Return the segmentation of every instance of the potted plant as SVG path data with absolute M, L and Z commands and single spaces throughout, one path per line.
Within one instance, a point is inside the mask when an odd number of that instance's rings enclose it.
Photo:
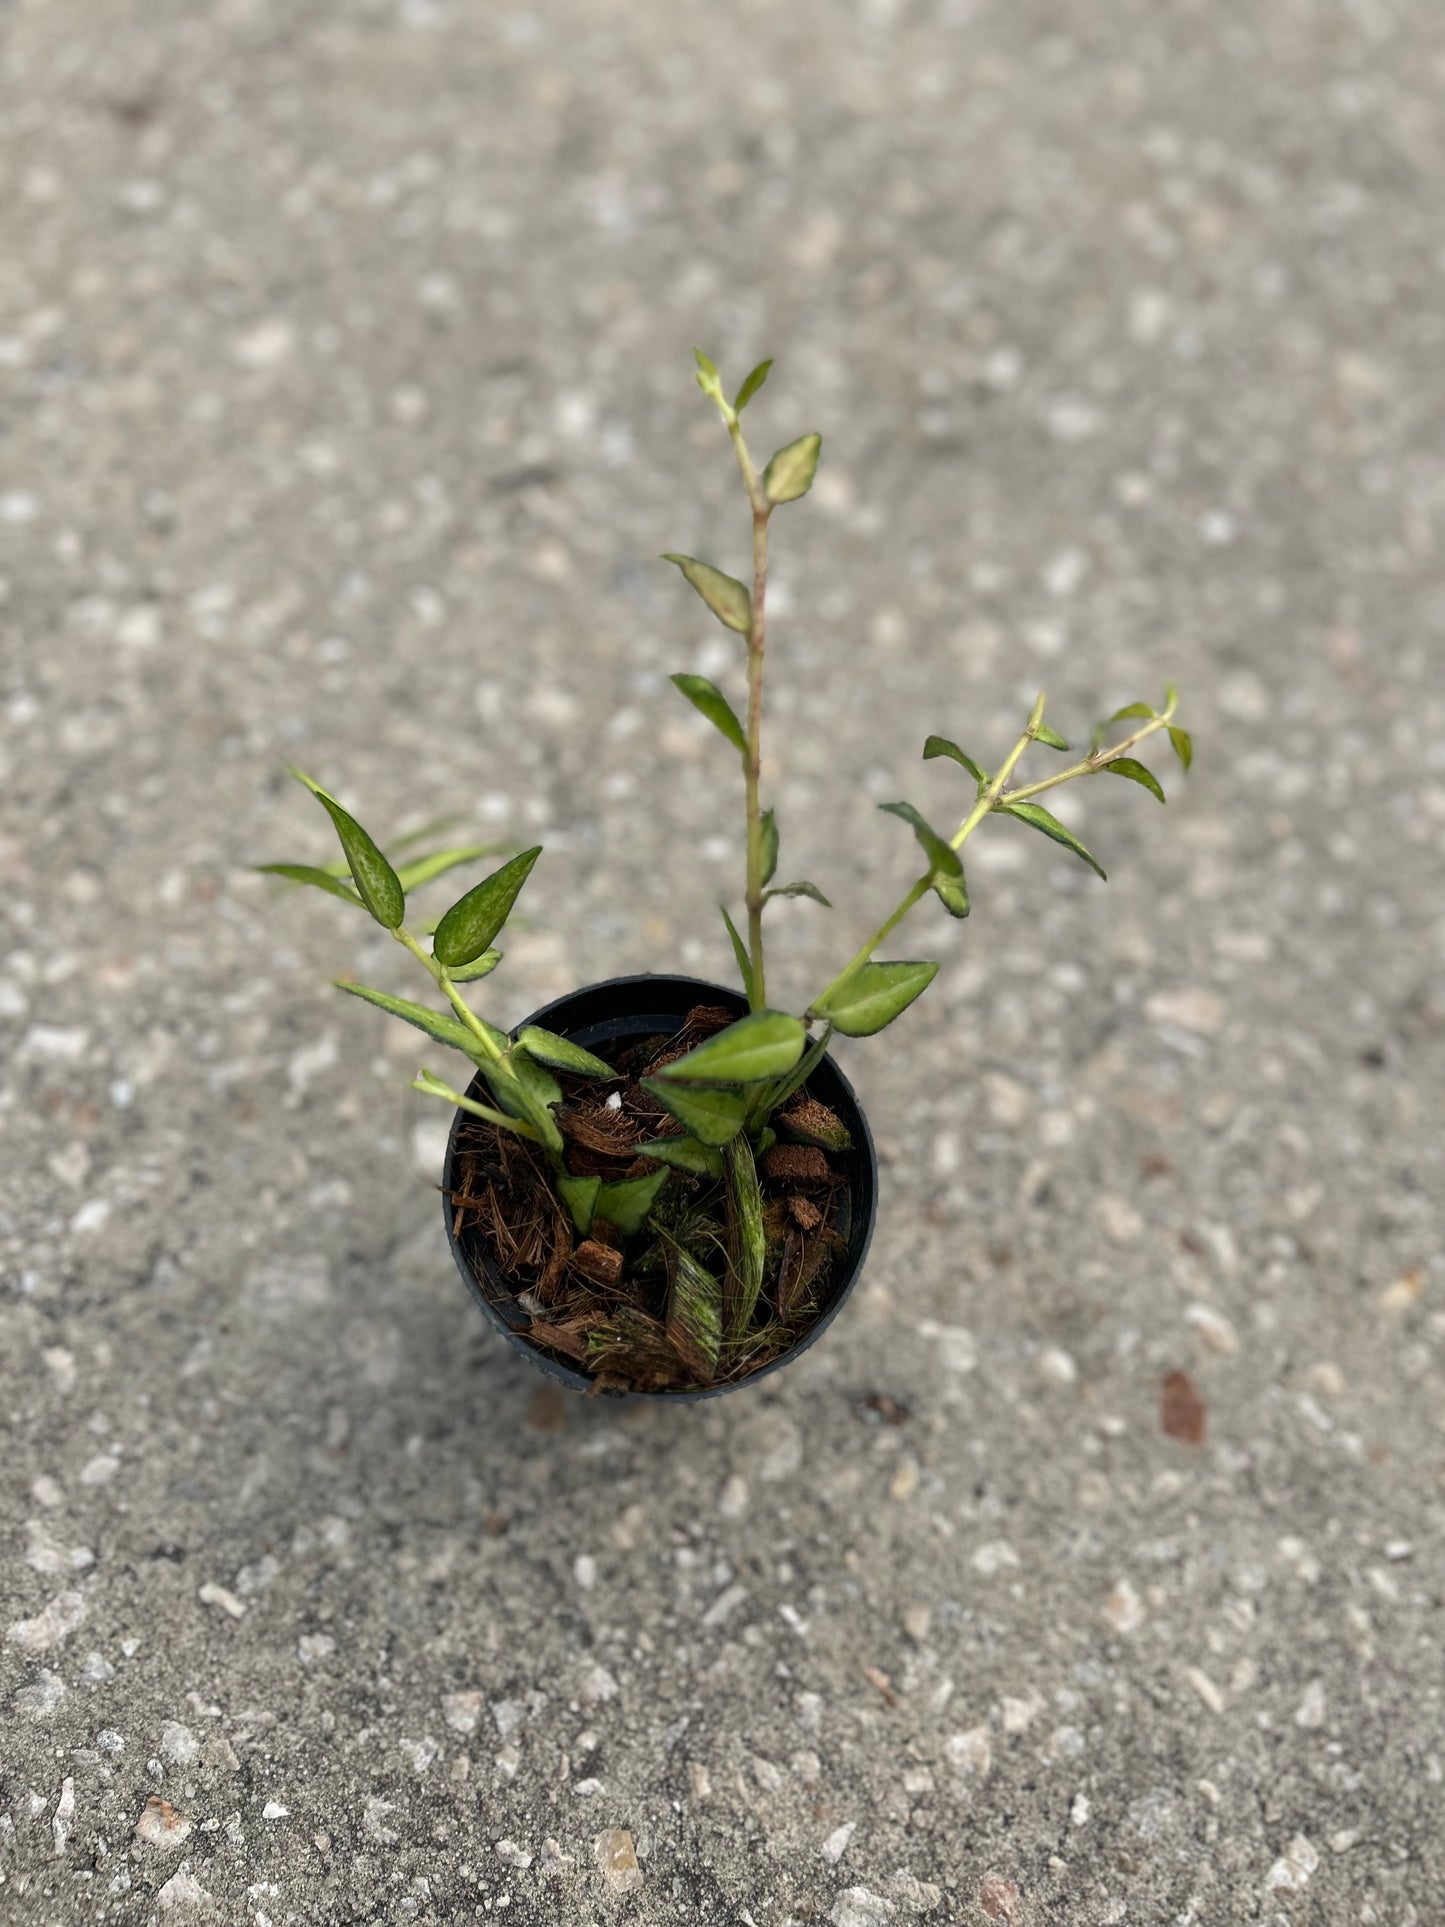
M 726 1392 L 795 1358 L 831 1321 L 859 1275 L 873 1225 L 878 1177 L 868 1126 L 849 1084 L 827 1053 L 832 1035 L 871 1036 L 896 1020 L 928 986 L 940 966 L 931 960 L 880 960 L 876 953 L 909 913 L 930 896 L 954 919 L 970 913 L 961 849 L 987 817 L 1005 816 L 1044 833 L 1104 875 L 1092 853 L 1038 800 L 1053 787 L 1100 772 L 1128 778 L 1165 800 L 1157 779 L 1133 752 L 1164 732 L 1186 770 L 1193 754 L 1170 688 L 1160 709 L 1132 702 L 1109 720 L 1129 727 L 1106 747 L 1101 726 L 1088 753 L 1047 775 L 1017 782 L 1020 761 L 1036 745 L 1067 753 L 1038 699 L 1012 748 L 989 770 L 947 737 L 929 735 L 922 755 L 957 762 L 969 780 L 961 824 L 944 836 L 907 801 L 880 806 L 909 825 L 923 866 L 897 904 L 799 1014 L 769 1003 L 764 928 L 767 903 L 782 894 L 829 902 L 811 881 L 776 882 L 780 830 L 760 794 L 769 538 L 774 511 L 807 495 L 820 459 L 819 433 L 789 442 L 758 472 L 743 435 L 742 416 L 773 364 L 760 363 L 729 402 L 714 364 L 698 352 L 697 384 L 719 412 L 735 451 L 752 518 L 752 587 L 691 556 L 664 555 L 746 650 L 748 702 L 742 717 L 709 679 L 682 673 L 671 679 L 740 759 L 746 828 L 743 917 L 720 908 L 742 980 L 740 991 L 666 974 L 618 979 L 565 996 L 506 1034 L 474 1009 L 470 988 L 502 962 L 495 944 L 542 850 L 519 850 L 431 922 L 408 923 L 409 894 L 488 850 L 477 845 L 408 855 L 414 838 L 386 853 L 332 795 L 295 770 L 335 824 L 343 856 L 329 865 L 267 864 L 262 869 L 320 889 L 369 914 L 411 954 L 435 986 L 431 1005 L 345 981 L 338 986 L 469 1057 L 477 1072 L 463 1093 L 423 1068 L 413 1087 L 455 1107 L 442 1184 L 448 1236 L 463 1278 L 492 1324 L 547 1373 L 581 1389 L 688 1400 Z

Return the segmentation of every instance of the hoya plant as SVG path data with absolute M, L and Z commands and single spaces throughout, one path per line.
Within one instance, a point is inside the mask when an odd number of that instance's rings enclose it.
M 741 716 L 712 680 L 684 672 L 671 679 L 737 760 L 746 837 L 741 907 L 719 906 L 737 964 L 741 994 L 718 988 L 665 1022 L 638 1014 L 636 1026 L 525 1023 L 510 1034 L 483 1016 L 475 986 L 503 961 L 496 945 L 542 848 L 518 850 L 434 918 L 408 911 L 415 892 L 501 849 L 466 844 L 416 853 L 416 835 L 384 850 L 331 793 L 294 770 L 332 820 L 342 856 L 328 865 L 265 864 L 263 870 L 328 892 L 386 928 L 432 982 L 427 1003 L 345 980 L 338 986 L 463 1054 L 477 1069 L 467 1092 L 422 1068 L 413 1087 L 458 1112 L 443 1187 L 459 1263 L 490 1316 L 556 1374 L 603 1389 L 700 1395 L 736 1384 L 797 1351 L 851 1283 L 865 1243 L 849 1220 L 860 1193 L 862 1114 L 827 1055 L 832 1036 L 869 1037 L 895 1022 L 934 980 L 938 961 L 879 955 L 902 923 L 929 900 L 954 920 L 971 912 L 963 851 L 986 820 L 1001 817 L 1043 834 L 1104 877 L 1102 865 L 1041 800 L 1053 789 L 1090 776 L 1122 776 L 1164 802 L 1162 785 L 1136 752 L 1163 736 L 1186 771 L 1193 753 L 1170 687 L 1161 705 L 1127 703 L 1075 754 L 1036 700 L 1015 741 L 986 764 L 944 734 L 927 736 L 923 759 L 948 758 L 962 773 L 957 827 L 941 831 L 906 799 L 879 806 L 909 828 L 918 853 L 898 900 L 801 1011 L 777 1009 L 768 993 L 767 906 L 781 895 L 833 906 L 813 881 L 779 881 L 780 826 L 762 793 L 767 590 L 773 515 L 810 492 L 823 444 L 816 431 L 785 444 L 759 472 L 743 431 L 743 413 L 767 380 L 772 361 L 760 362 L 729 401 L 716 366 L 698 351 L 696 380 L 730 436 L 751 518 L 751 583 L 690 555 L 664 554 L 745 653 L 747 701 Z M 1024 762 L 1036 748 L 1069 759 L 1038 775 Z

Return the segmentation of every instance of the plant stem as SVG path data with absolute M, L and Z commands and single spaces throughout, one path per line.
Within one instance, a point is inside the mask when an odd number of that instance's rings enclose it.
M 1175 710 L 1175 703 L 1171 700 L 1164 711 L 1117 744 L 1094 752 L 1088 757 L 1053 776 L 1008 792 L 1000 799 L 1005 803 L 1027 800 L 1051 788 L 1080 776 L 1096 772 L 1130 751 L 1139 743 L 1160 730 L 1168 727 Z
M 761 741 L 765 640 L 765 606 L 768 557 L 768 525 L 771 508 L 762 491 L 735 412 L 729 407 L 724 415 L 752 507 L 754 576 L 748 636 L 748 705 L 746 727 L 747 750 L 744 759 L 746 834 L 746 901 L 751 972 L 751 1009 L 758 1010 L 766 1006 L 765 956 L 762 927 L 763 911 L 763 842 L 759 790 L 761 767 Z
M 404 926 L 397 926 L 392 935 L 423 964 L 442 990 L 458 1016 L 474 1034 L 490 1059 L 499 1064 L 502 1060 L 502 1052 L 479 1019 L 471 1010 L 452 981 L 446 968 L 423 949 L 416 939 Z

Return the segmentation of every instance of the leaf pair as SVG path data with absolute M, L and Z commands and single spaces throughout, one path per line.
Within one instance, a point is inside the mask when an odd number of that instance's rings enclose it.
M 961 860 L 956 850 L 932 828 L 914 806 L 906 802 L 880 804 L 881 809 L 909 823 L 930 864 L 930 885 L 953 917 L 962 918 L 968 916 L 970 907 Z
M 595 1219 L 603 1219 L 625 1235 L 632 1235 L 641 1229 L 670 1173 L 665 1168 L 638 1178 L 604 1183 L 598 1175 L 576 1176 L 563 1171 L 556 1178 L 557 1189 L 579 1233 L 585 1237 L 590 1231 Z
M 748 1014 L 645 1082 L 644 1087 L 678 1120 L 697 1145 L 715 1149 L 733 1141 L 749 1117 L 749 1093 L 745 1087 L 771 1082 L 792 1071 L 802 1056 L 808 1039 L 801 1020 L 785 1013 L 765 1010 Z M 649 1146 L 645 1155 L 666 1155 Z M 739 938 L 740 963 L 746 958 Z

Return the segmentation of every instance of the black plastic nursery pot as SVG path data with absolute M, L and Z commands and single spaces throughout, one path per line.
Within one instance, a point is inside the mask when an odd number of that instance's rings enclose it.
M 728 1382 L 682 1389 L 609 1392 L 603 1394 L 683 1403 L 714 1397 L 750 1386 L 793 1361 L 819 1338 L 839 1313 L 861 1274 L 875 1224 L 878 1184 L 876 1153 L 867 1120 L 849 1082 L 829 1056 L 821 1058 L 805 1089 L 835 1114 L 851 1134 L 851 1149 L 836 1155 L 844 1177 L 831 1220 L 845 1247 L 831 1268 L 815 1320 L 792 1346 L 747 1376 Z M 524 1021 L 567 1038 L 611 1061 L 611 1054 L 649 1037 L 671 1036 L 682 1028 L 688 1013 L 699 1005 L 726 1008 L 740 1017 L 747 1013 L 747 1002 L 737 991 L 687 976 L 643 974 L 616 979 L 575 991 L 545 1006 Z M 483 1238 L 472 1228 L 457 1229 L 454 1204 L 460 1136 L 470 1116 L 459 1108 L 453 1118 L 442 1179 L 442 1196 L 448 1240 L 462 1279 L 488 1322 L 549 1378 L 588 1394 L 604 1390 L 590 1376 L 541 1349 L 525 1333 L 530 1320 Z M 485 1081 L 478 1071 L 467 1094 L 489 1102 Z

